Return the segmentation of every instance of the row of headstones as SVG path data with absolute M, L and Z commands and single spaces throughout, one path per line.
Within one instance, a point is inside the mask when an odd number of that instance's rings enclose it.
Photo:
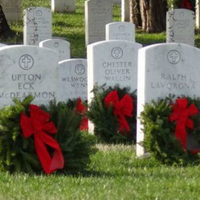
M 92 92 L 93 87 L 96 83 L 100 86 L 104 84 L 108 86 L 114 86 L 118 84 L 122 87 L 129 87 L 131 92 L 137 91 L 137 142 L 136 151 L 138 156 L 144 155 L 145 151 L 142 145 L 142 142 L 144 138 L 143 128 L 140 119 L 140 114 L 144 109 L 144 105 L 147 103 L 151 103 L 152 100 L 156 101 L 163 98 L 167 97 L 171 94 L 177 97 L 183 95 L 193 98 L 200 97 L 200 49 L 192 46 L 180 43 L 165 43 L 148 46 L 143 48 L 140 44 L 126 41 L 106 41 L 88 45 L 88 51 L 87 49 L 88 59 L 88 102 L 90 103 L 94 96 Z M 193 140 L 189 146 L 195 145 Z M 92 124 L 90 130 L 94 130 Z
M 126 22 L 110 23 L 106 23 L 113 20 L 108 20 L 106 13 L 108 7 L 104 8 L 102 13 L 98 9 L 98 13 L 102 14 L 98 15 L 96 10 L 86 12 L 86 45 L 99 41 L 105 40 L 105 34 L 107 39 L 123 39 L 133 41 L 135 41 L 135 28 L 133 24 Z M 24 45 L 38 45 L 40 41 L 47 39 L 52 38 L 52 14 L 50 9 L 39 7 L 34 7 L 26 9 L 25 13 L 24 24 Z M 194 46 L 194 15 L 193 11 L 188 10 L 184 9 L 177 9 L 168 12 L 167 23 L 167 42 L 177 42 L 189 44 Z M 90 7 L 92 1 L 85 1 L 86 5 L 90 2 Z M 113 16 L 109 14 L 110 16 L 109 18 Z M 86 11 L 88 6 L 86 6 Z
M 151 46 L 142 48 L 141 44 L 128 41 L 104 41 L 89 45 L 87 50 L 88 60 L 81 59 L 73 60 L 66 60 L 58 63 L 59 59 L 58 53 L 50 49 L 33 46 L 22 46 L 24 45 L 3 47 L 0 48 L 0 60 L 1 64 L 0 75 L 0 107 L 11 104 L 14 97 L 22 99 L 26 96 L 30 94 L 35 97 L 34 104 L 47 104 L 50 100 L 55 99 L 58 101 L 65 101 L 69 99 L 80 97 L 84 100 L 87 99 L 89 103 L 93 97 L 92 90 L 95 84 L 111 86 L 118 84 L 122 87 L 129 87 L 133 93 L 137 88 L 137 116 L 139 117 L 145 104 L 157 99 L 166 97 L 170 94 L 181 95 L 186 95 L 192 97 L 200 97 L 200 51 L 198 48 L 183 44 L 177 43 L 151 45 Z M 140 144 L 144 137 L 139 119 L 138 118 L 137 131 L 137 155 L 144 154 L 144 149 Z
M 112 14 L 112 6 L 110 2 L 111 1 L 103 0 L 100 1 L 96 0 L 91 0 L 89 1 L 85 1 L 85 21 L 86 41 L 86 45 L 88 45 L 95 42 L 102 41 L 105 39 L 105 26 L 113 21 Z M 184 9 L 175 9 L 167 12 L 167 25 L 166 29 L 167 35 L 167 42 L 176 42 L 185 43 L 194 46 L 194 33 L 195 25 L 194 16 L 194 12 L 190 10 Z M 136 33 L 134 31 L 132 34 Z M 121 33 L 123 30 L 122 28 Z
M 0 0 L 0 4 L 2 7 L 8 21 L 17 21 L 21 19 L 22 13 L 22 0 Z M 75 12 L 76 8 L 76 0 L 51 0 L 51 8 L 52 12 Z M 115 4 L 121 4 L 121 0 L 112 0 L 112 3 Z
M 43 40 L 52 38 L 52 14 L 50 9 L 41 7 L 32 7 L 25 10 L 24 23 L 24 44 L 27 45 L 38 45 L 40 41 L 44 41 Z M 105 34 L 107 40 L 114 39 L 123 39 L 133 41 L 135 41 L 135 28 L 134 24 L 126 22 L 115 22 L 107 24 L 106 24 L 106 32 L 105 29 L 105 25 L 101 24 L 100 22 L 95 24 L 95 28 L 92 23 L 95 22 L 88 21 L 86 28 L 89 23 L 92 27 L 90 30 L 90 35 L 88 29 L 86 29 L 86 41 L 88 37 L 88 39 L 91 43 L 98 41 L 105 40 Z M 89 20 L 90 19 L 94 19 L 95 18 L 90 16 Z M 99 36 L 103 33 L 104 34 L 103 36 Z M 94 31 L 98 31 L 95 34 Z M 94 15 L 96 19 L 96 17 L 98 16 Z M 97 34 L 99 34 L 98 37 L 97 36 L 96 38 Z M 103 25 L 103 29 L 101 26 Z
M 105 26 L 113 21 L 112 16 L 112 5 L 111 1 L 105 0 L 90 0 L 85 2 L 85 21 L 86 41 L 86 45 L 99 41 L 105 40 Z M 38 45 L 40 41 L 52 38 L 52 15 L 51 10 L 47 8 L 37 7 L 32 7 L 25 10 L 24 23 L 24 44 L 33 45 Z M 167 12 L 167 42 L 179 42 L 189 44 L 194 46 L 194 12 L 189 10 L 183 9 L 175 9 Z M 0 2 L 5 9 L 5 12 L 9 11 L 13 17 L 19 13 L 18 10 L 21 0 L 13 0 L 7 1 L 0 0 Z M 125 29 L 128 25 L 118 27 L 119 31 L 121 35 L 125 35 L 126 33 Z M 129 28 L 129 35 L 130 33 L 133 39 L 135 37 L 135 30 L 131 31 Z M 52 2 L 56 2 L 59 4 L 62 0 L 58 1 L 52 0 Z M 64 0 L 65 4 L 69 3 L 74 0 L 69 1 L 65 2 Z M 66 6 L 60 6 L 63 8 Z

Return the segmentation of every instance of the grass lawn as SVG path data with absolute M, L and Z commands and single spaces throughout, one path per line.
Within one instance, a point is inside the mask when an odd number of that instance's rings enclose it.
M 91 163 L 88 167 L 88 172 L 83 174 L 75 175 L 52 175 L 48 176 L 44 175 L 36 175 L 16 174 L 12 175 L 2 172 L 0 174 L 0 199 L 5 200 L 10 200 L 14 199 L 19 200 L 91 200 L 171 200 L 195 200 L 200 199 L 200 166 L 177 167 L 175 166 L 170 167 L 159 164 L 151 159 L 138 159 L 135 155 L 134 146 L 115 145 L 105 145 L 97 144 L 99 151 L 94 155 L 91 156 Z M 57 13 L 53 14 L 53 36 L 62 38 L 68 40 L 71 44 L 71 57 L 82 58 L 86 57 L 85 44 L 84 19 L 84 0 L 77 0 L 76 7 L 76 13 L 70 14 L 61 14 Z M 146 34 L 137 29 L 136 41 L 143 44 L 149 44 L 165 42 L 165 33 L 155 34 Z M 16 23 L 10 23 L 11 28 L 16 32 L 16 37 L 5 41 L 1 41 L 2 43 L 13 44 L 22 44 L 23 39 L 22 32 L 23 23 L 21 21 Z M 23 8 L 33 6 L 41 6 L 50 7 L 50 0 L 23 0 Z M 114 21 L 120 21 L 120 6 L 114 6 Z M 198 45 L 200 39 L 199 36 L 196 36 L 196 42 Z
M 98 145 L 99 151 L 96 155 L 93 155 L 91 165 L 89 166 L 90 170 L 88 173 L 75 176 L 65 175 L 53 175 L 47 176 L 43 175 L 33 176 L 21 174 L 10 175 L 6 173 L 0 173 L 0 199 L 41 200 L 62 200 L 66 199 L 73 200 L 135 200 L 176 200 L 195 200 L 200 199 L 200 172 L 200 166 L 183 167 L 169 167 L 157 164 L 157 163 L 150 159 L 145 159 L 143 160 L 136 158 L 133 150 L 134 146 L 126 146 L 120 145 L 112 146 Z

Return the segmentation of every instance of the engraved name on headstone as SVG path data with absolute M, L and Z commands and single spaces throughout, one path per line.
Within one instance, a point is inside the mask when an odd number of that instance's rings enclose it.
M 114 86 L 118 84 L 122 87 L 130 87 L 131 91 L 137 90 L 137 70 L 138 50 L 143 46 L 140 44 L 127 41 L 118 41 L 104 41 L 89 45 L 87 53 L 88 57 L 88 78 L 89 76 L 88 85 L 88 100 L 90 100 L 94 95 L 90 92 L 93 88 L 96 83 L 99 85 L 107 84 L 107 86 Z
M 58 53 L 50 49 L 33 46 L 15 45 L 17 46 L 12 46 L 4 47 L 0 48 L 0 61 L 1 65 L 0 72 L 0 107 L 14 103 L 12 101 L 13 98 L 18 98 L 22 101 L 26 96 L 31 95 L 35 97 L 33 103 L 38 104 L 48 104 L 50 100 L 54 100 L 57 96 L 58 76 Z
M 85 59 L 70 59 L 59 62 L 59 98 L 58 96 L 59 101 L 64 101 L 64 102 L 70 99 L 80 98 L 83 100 L 87 100 L 87 60 Z
M 135 25 L 133 23 L 125 22 L 113 22 L 106 25 L 106 40 L 125 40 L 135 42 Z

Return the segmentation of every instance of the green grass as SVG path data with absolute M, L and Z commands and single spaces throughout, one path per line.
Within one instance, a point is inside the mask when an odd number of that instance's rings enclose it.
M 133 152 L 134 148 L 133 146 L 126 146 L 120 145 L 112 146 L 98 145 L 99 152 L 91 157 L 93 163 L 89 166 L 90 170 L 85 174 L 81 174 L 77 176 L 64 175 L 36 176 L 32 176 L 21 174 L 10 175 L 6 173 L 0 173 L 0 199 L 41 200 L 94 200 L 147 200 L 176 200 L 195 200 L 200 199 L 200 184 L 199 180 L 200 176 L 200 166 L 186 167 L 169 167 L 157 164 L 157 163 L 150 159 L 138 159 Z

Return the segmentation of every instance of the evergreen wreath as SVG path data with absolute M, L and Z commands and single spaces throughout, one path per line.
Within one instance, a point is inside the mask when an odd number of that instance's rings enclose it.
M 180 97 L 175 100 L 175 96 L 172 95 L 164 99 L 159 99 L 157 102 L 153 101 L 151 102 L 153 103 L 145 104 L 144 109 L 140 116 L 141 121 L 144 126 L 143 129 L 145 135 L 144 139 L 143 144 L 146 150 L 151 153 L 151 156 L 160 162 L 166 164 L 175 165 L 173 164 L 183 165 L 199 163 L 200 157 L 198 153 L 200 150 L 200 110 L 200 99 L 196 98 L 193 99 L 189 97 Z M 188 147 L 187 141 L 188 137 L 192 138 L 195 142 L 195 149 Z
M 22 102 L 17 99 L 14 99 L 14 105 L 5 106 L 0 111 L 0 171 L 7 171 L 11 173 L 15 172 L 36 173 L 41 173 L 44 169 L 44 168 L 38 158 L 36 151 L 36 145 L 33 134 L 26 138 L 23 134 L 25 129 L 29 128 L 26 123 L 29 123 L 29 117 L 31 114 L 31 107 L 39 111 L 38 117 L 41 118 L 45 116 L 50 116 L 50 122 L 48 121 L 45 125 L 48 130 L 50 126 L 57 129 L 57 134 L 54 135 L 46 133 L 45 137 L 47 137 L 51 140 L 55 140 L 59 145 L 62 152 L 64 162 L 62 168 L 58 172 L 69 173 L 74 173 L 81 172 L 87 169 L 87 166 L 90 161 L 90 155 L 96 152 L 94 145 L 95 141 L 93 136 L 89 135 L 86 131 L 82 132 L 79 129 L 82 116 L 75 111 L 75 107 L 69 106 L 70 102 L 66 103 L 61 102 L 57 103 L 53 101 L 47 106 L 42 105 L 39 107 L 31 104 L 33 97 L 28 95 Z M 53 160 L 54 158 L 52 148 L 47 147 L 47 149 Z M 52 173 L 54 171 L 44 171 L 48 174 Z M 74 106 L 78 100 L 74 100 Z M 58 151 L 54 154 L 58 157 Z M 25 121 L 21 120 L 24 116 Z M 53 164 L 57 166 L 57 163 Z M 30 134 L 26 129 L 27 133 Z
M 101 142 L 112 143 L 126 143 L 135 142 L 136 136 L 136 97 L 135 92 L 130 93 L 130 88 L 126 87 L 125 88 L 121 88 L 117 85 L 113 87 L 108 87 L 107 88 L 105 84 L 101 86 L 95 86 L 92 92 L 94 93 L 94 97 L 91 102 L 88 106 L 88 112 L 86 112 L 86 115 L 90 121 L 94 124 L 94 133 Z M 126 113 L 123 117 L 120 118 L 119 109 L 120 104 L 126 102 L 125 104 L 130 104 L 123 107 L 125 112 L 129 109 L 124 107 L 128 106 L 134 110 L 130 113 Z M 124 127 L 119 124 L 124 123 L 128 123 Z

